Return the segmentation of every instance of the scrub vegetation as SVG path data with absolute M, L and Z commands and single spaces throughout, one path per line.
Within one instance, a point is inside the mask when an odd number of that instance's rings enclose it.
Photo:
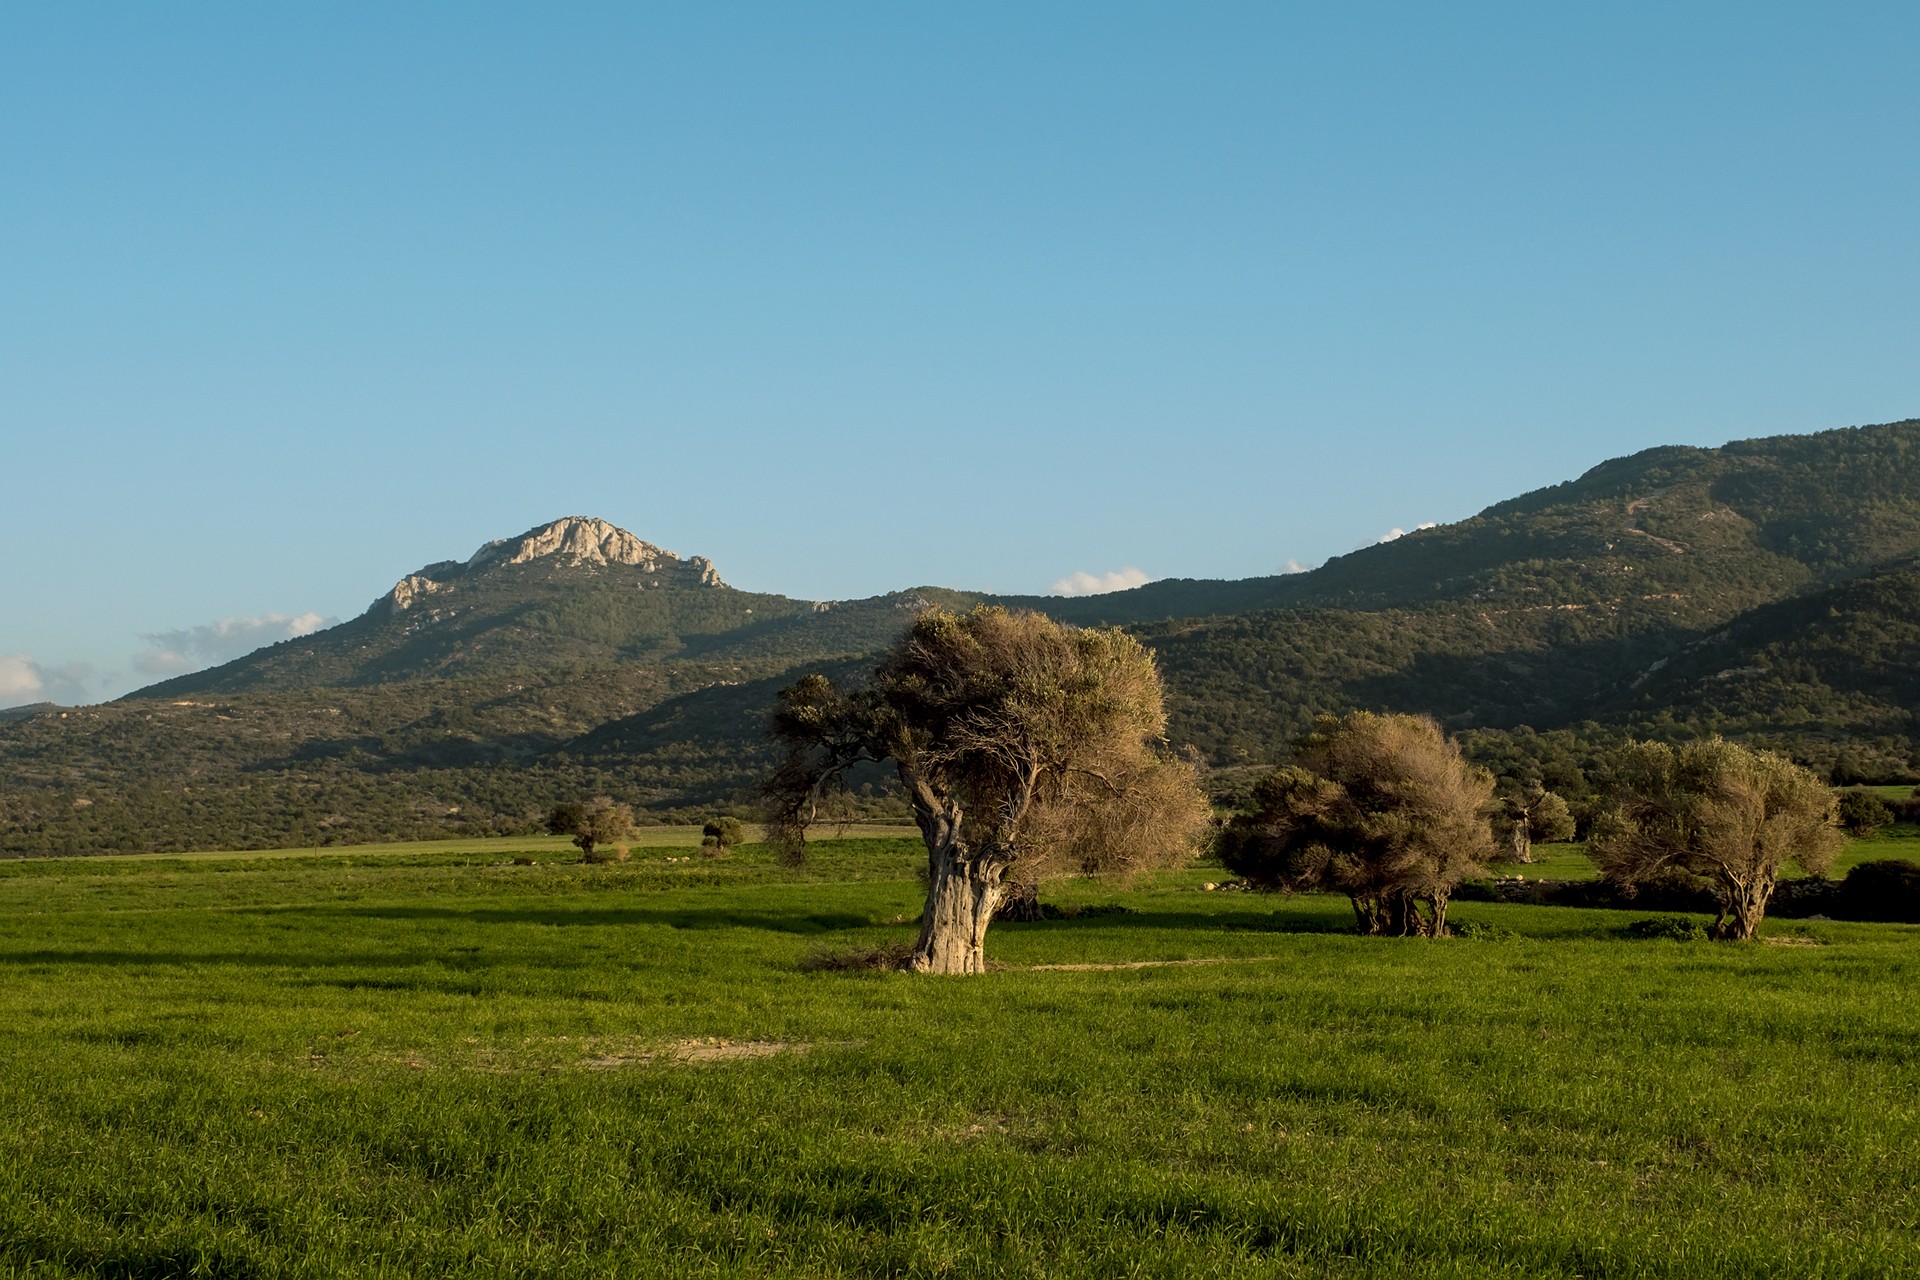
M 1920 1006 L 1911 997 L 1920 928 L 1768 919 L 1755 943 L 1695 944 L 1709 917 L 1453 901 L 1453 939 L 1364 938 L 1341 896 L 1205 892 L 1221 870 L 1200 864 L 1118 886 L 1071 880 L 1049 889 L 1061 918 L 995 927 L 992 972 L 959 980 L 859 971 L 814 961 L 912 942 L 927 851 L 918 839 L 815 840 L 798 868 L 757 844 L 703 859 L 696 827 L 672 844 L 638 840 L 630 863 L 585 865 L 560 837 L 377 854 L 30 860 L 0 866 L 0 1276 L 463 1276 L 748 1275 L 1870 1277 L 1920 1269 Z M 1850 849 L 1844 865 L 1901 855 L 1911 828 L 1895 827 Z M 1529 872 L 1573 864 L 1577 848 L 1553 844 Z

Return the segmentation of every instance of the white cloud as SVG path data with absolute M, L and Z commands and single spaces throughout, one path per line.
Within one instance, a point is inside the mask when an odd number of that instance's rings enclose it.
M 297 615 L 269 614 L 258 617 L 232 617 L 186 629 L 142 635 L 149 648 L 133 657 L 133 667 L 142 673 L 164 677 L 178 675 L 235 659 L 269 644 L 310 634 L 337 621 L 310 611 Z
M 25 653 L 0 655 L 0 707 L 20 706 L 45 701 L 73 704 L 90 701 L 86 682 L 93 672 L 84 664 L 71 664 L 60 667 L 46 667 Z
M 1408 531 L 1402 528 L 1394 527 L 1377 539 L 1378 544 L 1388 543 L 1405 536 Z M 1414 531 L 1418 531 L 1437 527 L 1438 522 L 1428 520 L 1417 525 Z
M 1133 566 L 1103 575 L 1096 575 L 1081 570 L 1052 583 L 1050 594 L 1061 596 L 1089 596 L 1139 587 L 1152 580 L 1144 571 Z
M 7 705 L 15 705 L 36 700 L 43 684 L 38 668 L 28 655 L 22 653 L 0 657 L 0 700 Z

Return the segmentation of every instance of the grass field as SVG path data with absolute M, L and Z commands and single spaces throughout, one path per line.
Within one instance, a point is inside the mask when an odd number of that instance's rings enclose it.
M 1049 891 L 1054 902 L 1123 904 L 1125 913 L 993 928 L 988 948 L 1003 970 L 973 980 L 808 970 L 809 956 L 906 939 L 919 906 L 913 841 L 866 839 L 820 844 L 808 869 L 784 870 L 753 848 L 713 861 L 661 845 L 616 866 L 511 865 L 508 846 L 0 863 L 0 1276 L 1673 1276 L 1890 1276 L 1920 1272 L 1919 927 L 1779 922 L 1754 946 L 1629 941 L 1622 913 L 1464 903 L 1453 914 L 1490 936 L 1430 943 L 1358 939 L 1343 900 L 1201 892 L 1204 868 L 1122 888 L 1077 882 Z
M 1836 789 L 1843 793 L 1847 790 L 1857 790 L 1869 793 L 1887 801 L 1894 801 L 1912 798 L 1920 794 L 1920 787 L 1904 784 L 1866 785 Z

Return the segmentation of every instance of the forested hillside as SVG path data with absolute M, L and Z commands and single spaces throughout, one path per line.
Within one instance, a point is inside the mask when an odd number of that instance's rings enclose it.
M 1501 503 L 1472 518 L 1338 558 L 1310 573 L 1237 582 L 1169 581 L 1088 599 L 1001 598 L 1073 622 L 1126 624 L 1157 650 L 1169 687 L 1172 738 L 1226 773 L 1276 760 L 1316 714 L 1360 707 L 1430 712 L 1493 761 L 1517 751 L 1576 753 L 1579 742 L 1712 731 L 1757 740 L 1859 776 L 1910 776 L 1920 759 L 1920 421 L 1702 448 L 1663 448 L 1604 463 L 1575 480 Z M 962 608 L 992 597 L 929 587 L 857 601 L 819 602 L 733 590 L 704 559 L 681 559 L 600 521 L 571 517 L 408 575 L 355 620 L 97 707 L 24 709 L 0 718 L 0 852 L 331 842 L 531 828 L 555 798 L 604 791 L 666 818 L 747 805 L 766 754 L 758 730 L 776 688 L 825 664 L 850 675 L 928 605 Z

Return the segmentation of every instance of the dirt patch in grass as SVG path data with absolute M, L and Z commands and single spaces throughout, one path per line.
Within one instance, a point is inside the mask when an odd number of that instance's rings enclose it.
M 1157 967 L 1181 967 L 1253 962 L 1278 958 L 1277 957 L 1228 957 L 1152 960 L 1126 962 L 1042 964 L 1027 966 L 1028 971 L 1108 971 L 1133 970 Z
M 537 1072 L 600 1071 L 651 1065 L 702 1065 L 806 1053 L 817 1046 L 813 1043 L 777 1040 L 735 1040 L 713 1037 L 684 1039 L 666 1043 L 615 1037 L 537 1037 L 515 1045 L 482 1045 L 475 1041 L 470 1061 L 435 1061 L 413 1051 L 385 1057 L 387 1062 L 416 1071 L 448 1068 L 494 1074 Z
M 591 1071 L 658 1062 L 684 1063 L 688 1064 L 732 1061 L 755 1058 L 765 1058 L 787 1053 L 805 1053 L 811 1046 L 805 1043 L 766 1040 L 736 1041 L 711 1038 L 681 1041 L 664 1048 L 628 1053 L 614 1053 L 586 1058 L 578 1065 Z

